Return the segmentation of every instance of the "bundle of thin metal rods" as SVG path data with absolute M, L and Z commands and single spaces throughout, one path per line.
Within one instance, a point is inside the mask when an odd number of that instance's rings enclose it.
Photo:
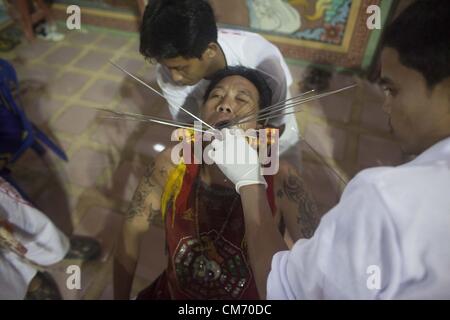
M 135 121 L 159 124 L 179 128 L 188 129 L 199 132 L 215 134 L 220 130 L 226 128 L 231 128 L 249 122 L 259 122 L 263 121 L 267 122 L 272 119 L 283 117 L 287 115 L 304 111 L 300 108 L 306 103 L 329 96 L 354 88 L 357 84 L 353 84 L 339 89 L 318 94 L 314 94 L 314 90 L 309 91 L 255 111 L 238 116 L 220 127 L 215 128 L 197 116 L 193 114 L 181 106 L 177 107 L 182 111 L 201 123 L 201 128 L 190 123 L 181 122 L 152 116 L 128 112 L 121 112 L 106 108 L 95 108 L 98 110 L 112 114 L 105 118 Z M 140 79 L 112 61 L 110 61 L 111 64 L 156 94 L 165 99 L 164 95 Z M 342 178 L 320 155 L 305 139 L 301 139 L 322 162 L 333 171 L 340 181 L 346 184 L 346 179 Z

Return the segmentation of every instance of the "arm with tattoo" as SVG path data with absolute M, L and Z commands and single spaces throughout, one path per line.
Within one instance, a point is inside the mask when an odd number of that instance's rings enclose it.
M 277 202 L 279 206 L 288 231 L 294 242 L 301 238 L 311 238 L 320 221 L 320 217 L 318 213 L 315 205 L 307 191 L 303 180 L 299 173 L 296 169 L 289 167 L 283 174 L 277 189 Z
M 114 265 L 114 295 L 115 299 L 129 299 L 130 294 L 135 271 L 139 255 L 139 249 L 141 237 L 148 230 L 150 222 L 161 219 L 161 198 L 167 175 L 167 169 L 163 168 L 168 164 L 162 153 L 154 163 L 148 167 L 135 192 L 125 218 L 115 254 Z

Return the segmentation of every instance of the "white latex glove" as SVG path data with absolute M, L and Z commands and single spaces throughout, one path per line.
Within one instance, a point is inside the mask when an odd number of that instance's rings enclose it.
M 224 129 L 221 131 L 222 135 L 222 139 L 214 139 L 211 144 L 213 149 L 208 152 L 209 157 L 215 162 L 227 178 L 235 184 L 236 190 L 239 194 L 239 189 L 243 186 L 257 184 L 263 184 L 267 189 L 267 184 L 261 173 L 261 167 L 258 156 L 258 152 L 249 145 L 242 130 L 231 129 Z

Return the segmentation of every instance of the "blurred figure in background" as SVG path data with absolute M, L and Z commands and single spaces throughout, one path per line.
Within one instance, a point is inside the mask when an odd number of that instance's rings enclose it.
M 51 41 L 62 41 L 65 37 L 62 33 L 58 32 L 56 24 L 49 7 L 45 0 L 31 0 L 31 8 L 29 0 L 6 0 L 5 2 L 8 7 L 8 10 L 13 19 L 19 22 L 21 26 L 25 36 L 28 41 L 34 40 L 36 36 L 41 39 Z

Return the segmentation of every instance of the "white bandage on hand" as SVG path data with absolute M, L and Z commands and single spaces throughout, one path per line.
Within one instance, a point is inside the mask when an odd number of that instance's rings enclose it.
M 257 184 L 263 184 L 267 189 L 267 184 L 261 173 L 261 166 L 259 161 L 258 152 L 249 145 L 242 130 L 228 129 L 222 129 L 222 139 L 214 139 L 211 144 L 213 149 L 208 151 L 208 155 L 218 166 L 227 178 L 235 184 L 236 190 L 239 194 L 239 189 L 243 186 Z

